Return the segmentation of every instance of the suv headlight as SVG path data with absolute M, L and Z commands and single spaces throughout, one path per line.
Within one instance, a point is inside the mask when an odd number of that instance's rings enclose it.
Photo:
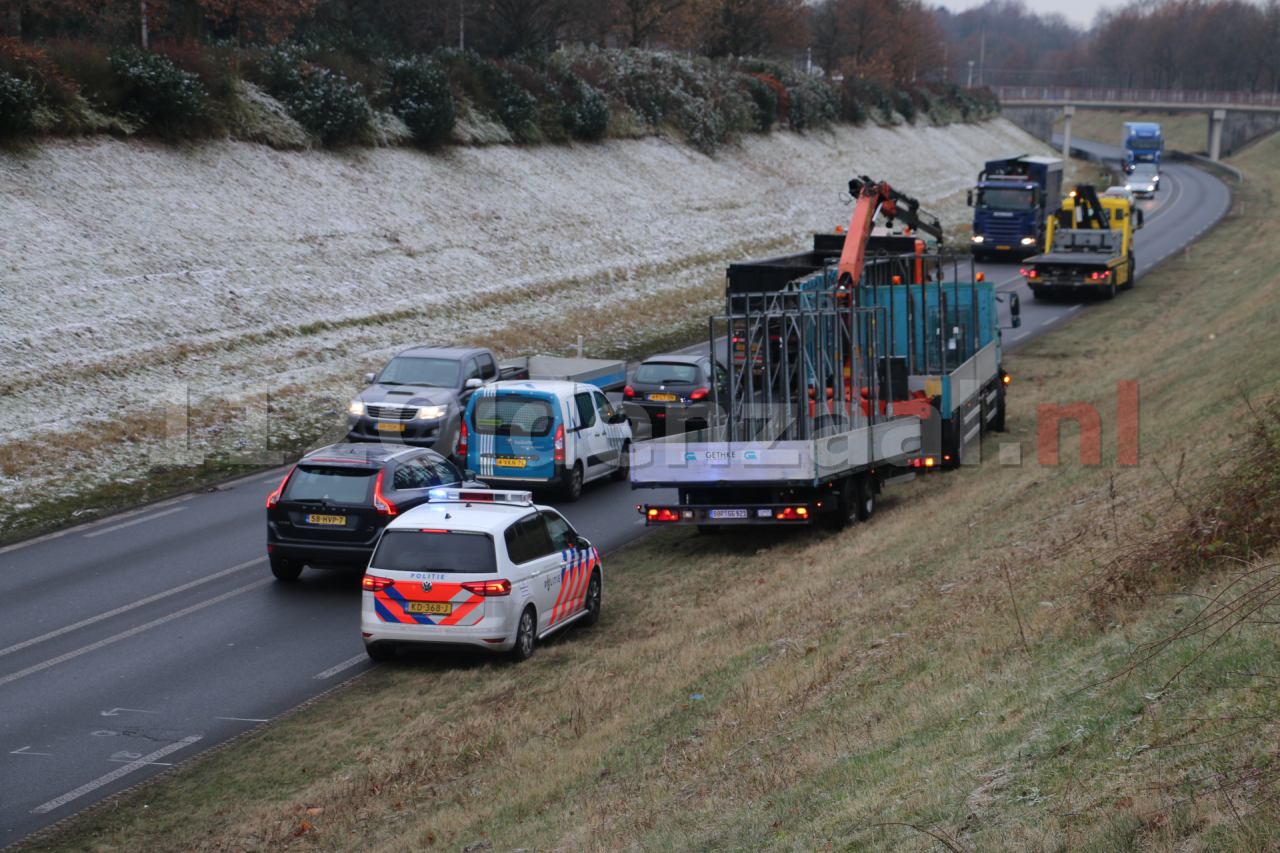
M 423 420 L 433 420 L 443 418 L 446 412 L 446 407 L 442 406 L 424 406 L 417 409 L 417 418 Z
M 359 399 L 351 401 L 349 405 L 348 412 L 351 416 L 360 417 L 365 414 L 365 404 Z

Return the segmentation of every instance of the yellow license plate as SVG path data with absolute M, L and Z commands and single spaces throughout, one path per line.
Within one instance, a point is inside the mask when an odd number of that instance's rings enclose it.
M 648 399 L 652 401 L 673 402 L 678 399 L 677 395 L 666 393 L 655 393 L 648 395 Z
M 416 614 L 445 615 L 451 614 L 452 610 L 452 603 L 448 602 L 409 602 L 407 608 L 407 612 Z
M 995 247 L 999 250 L 1007 250 L 1011 249 L 1011 246 L 1007 245 L 998 245 Z
M 378 422 L 376 425 L 376 429 L 380 431 L 397 432 L 403 432 L 406 426 L 402 423 L 394 423 Z
M 308 524 L 321 525 L 340 526 L 345 525 L 347 520 L 345 516 L 337 515 L 313 514 L 307 514 L 306 521 Z
M 516 468 L 525 468 L 527 465 L 527 460 L 523 458 L 499 457 L 495 461 L 496 467 Z

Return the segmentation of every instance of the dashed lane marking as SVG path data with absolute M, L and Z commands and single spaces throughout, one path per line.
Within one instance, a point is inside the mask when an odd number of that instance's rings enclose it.
M 45 814 L 84 796 L 129 774 L 148 765 L 159 763 L 160 759 L 202 740 L 202 735 L 192 735 L 155 751 L 43 804 L 32 810 L 32 814 Z
M 147 522 L 182 511 L 184 511 L 188 508 L 184 506 L 178 506 L 156 513 L 138 518 L 111 526 L 89 532 L 84 534 L 84 538 L 92 538 L 113 532 L 139 524 Z

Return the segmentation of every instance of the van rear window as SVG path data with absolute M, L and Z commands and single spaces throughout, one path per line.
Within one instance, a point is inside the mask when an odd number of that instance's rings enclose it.
M 553 412 L 550 404 L 546 399 L 512 394 L 477 398 L 473 416 L 474 430 L 480 434 L 509 436 L 513 435 L 541 437 L 549 434 L 554 424 Z
M 489 534 L 449 531 L 388 530 L 383 535 L 370 562 L 370 567 L 382 570 L 449 573 L 497 573 L 493 538 Z

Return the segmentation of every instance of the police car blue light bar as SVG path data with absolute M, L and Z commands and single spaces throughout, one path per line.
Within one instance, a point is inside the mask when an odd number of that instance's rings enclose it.
M 429 491 L 429 498 L 433 501 L 505 503 L 527 505 L 532 503 L 533 494 L 528 491 L 507 491 L 484 489 L 435 488 Z

